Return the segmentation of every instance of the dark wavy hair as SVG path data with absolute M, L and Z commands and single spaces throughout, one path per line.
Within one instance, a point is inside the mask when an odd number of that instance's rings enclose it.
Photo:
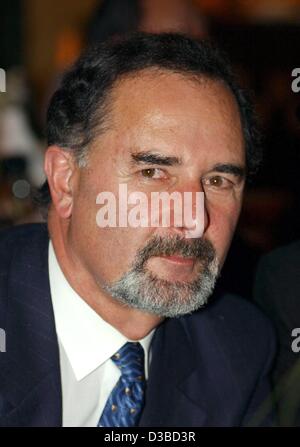
M 170 33 L 157 34 L 135 33 L 128 36 L 104 42 L 85 51 L 74 65 L 63 77 L 59 87 L 51 99 L 47 115 L 47 139 L 48 145 L 56 145 L 73 152 L 80 166 L 84 164 L 90 143 L 105 130 L 105 126 L 108 121 L 110 94 L 116 81 L 125 75 L 134 74 L 142 70 L 154 68 L 175 72 L 195 78 L 205 77 L 222 82 L 228 87 L 234 96 L 239 107 L 246 149 L 246 162 L 248 178 L 256 172 L 260 164 L 262 156 L 259 134 L 252 105 L 247 95 L 239 86 L 233 74 L 227 59 L 215 46 L 203 41 L 197 41 L 182 35 Z M 47 207 L 51 201 L 48 184 L 46 181 L 39 191 L 37 198 L 38 203 Z

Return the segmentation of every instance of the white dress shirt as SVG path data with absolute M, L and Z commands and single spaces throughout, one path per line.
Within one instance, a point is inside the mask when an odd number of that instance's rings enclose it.
M 49 246 L 49 271 L 50 287 L 53 305 L 56 328 L 59 344 L 60 365 L 62 384 L 62 400 L 63 426 L 88 427 L 97 426 L 106 402 L 113 388 L 117 382 L 121 374 L 118 368 L 110 359 L 126 342 L 130 341 L 116 329 L 101 318 L 73 289 L 65 277 L 58 263 L 51 240 Z M 148 379 L 149 349 L 154 330 L 145 337 L 139 341 L 144 348 L 145 356 L 145 375 Z

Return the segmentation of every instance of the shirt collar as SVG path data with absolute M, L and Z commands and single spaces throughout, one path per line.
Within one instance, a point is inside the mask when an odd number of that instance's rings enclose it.
M 75 291 L 68 282 L 63 273 L 57 260 L 51 240 L 49 241 L 49 273 L 50 287 L 53 305 L 55 320 L 57 334 L 60 342 L 63 346 L 71 365 L 77 380 L 81 380 L 109 359 L 129 340 L 115 328 L 101 318 Z M 145 376 L 148 377 L 148 368 L 149 348 L 155 329 L 145 337 L 139 341 L 143 347 L 145 354 Z

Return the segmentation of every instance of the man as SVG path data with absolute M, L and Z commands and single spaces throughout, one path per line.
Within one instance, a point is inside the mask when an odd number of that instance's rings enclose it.
M 280 426 L 300 426 L 300 360 L 299 356 L 300 346 L 300 308 L 299 304 L 300 292 L 300 242 L 296 241 L 287 246 L 279 248 L 264 256 L 260 261 L 258 266 L 254 290 L 254 299 L 274 324 L 279 347 L 272 373 L 272 380 L 274 388 L 274 394 L 278 408 L 278 421 Z
M 45 158 L 45 170 L 48 182 L 43 189 L 43 199 L 49 208 L 47 225 L 16 228 L 1 236 L 0 326 L 6 331 L 6 351 L 0 357 L 0 424 L 4 426 L 236 426 L 250 424 L 269 392 L 268 372 L 273 353 L 272 330 L 263 316 L 253 307 L 241 299 L 216 293 L 208 306 L 202 309 L 211 293 L 230 244 L 240 211 L 246 173 L 255 170 L 259 161 L 251 108 L 223 59 L 214 48 L 175 34 L 149 35 L 140 34 L 101 45 L 84 54 L 62 81 L 50 104 L 47 123 L 48 147 Z M 165 210 L 160 207 L 155 226 L 145 223 L 141 216 L 148 207 L 141 207 L 132 220 L 133 207 L 129 206 L 125 220 L 122 207 L 107 206 L 109 200 L 120 199 L 120 186 L 134 196 L 149 199 L 155 193 L 189 193 L 191 219 L 179 225 L 173 213 L 169 225 L 159 225 Z M 194 218 L 200 201 L 203 206 L 200 218 Z

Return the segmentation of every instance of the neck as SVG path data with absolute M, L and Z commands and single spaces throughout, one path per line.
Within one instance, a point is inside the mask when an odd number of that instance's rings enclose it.
M 80 297 L 104 320 L 115 328 L 127 338 L 131 340 L 138 340 L 143 338 L 162 322 L 163 318 L 136 309 L 125 306 L 117 301 L 101 289 L 99 285 L 95 280 L 76 255 L 68 242 L 68 224 L 60 219 L 55 213 L 50 211 L 48 219 L 48 227 L 55 254 L 61 269 L 67 281 Z

